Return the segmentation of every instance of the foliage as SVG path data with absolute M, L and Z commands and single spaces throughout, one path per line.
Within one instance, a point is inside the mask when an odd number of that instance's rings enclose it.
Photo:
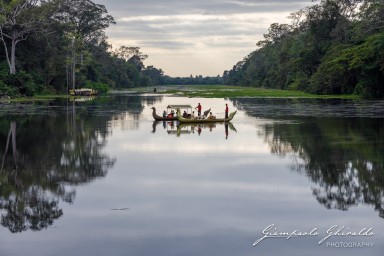
M 0 57 L 0 94 L 17 95 L 30 95 L 46 93 L 66 93 L 71 87 L 97 87 L 101 90 L 163 85 L 216 85 L 220 84 L 301 91 L 320 94 L 357 94 L 367 98 L 384 98 L 384 68 L 383 38 L 384 18 L 384 2 L 373 0 L 321 0 L 290 15 L 291 24 L 272 23 L 263 39 L 256 44 L 259 48 L 234 65 L 232 69 L 224 72 L 222 76 L 205 77 L 201 76 L 179 77 L 166 76 L 162 70 L 152 66 L 145 67 L 144 60 L 149 56 L 141 52 L 140 47 L 124 45 L 113 51 L 108 43 L 104 30 L 115 22 L 103 5 L 96 4 L 90 0 L 41 0 L 18 0 L 16 1 L 0 1 L 0 32 L 1 38 Z M 14 38 L 9 36 L 16 27 L 21 34 Z
M 108 86 L 105 84 L 101 82 L 92 82 L 88 81 L 86 84 L 86 88 L 94 89 L 95 90 L 101 93 L 104 93 L 108 91 Z
M 331 51 L 329 55 L 325 57 L 318 70 L 311 79 L 311 84 L 313 88 L 317 88 L 320 92 L 329 93 L 357 93 L 368 98 L 380 98 L 384 96 L 384 89 L 382 85 L 384 81 L 384 74 L 383 70 L 384 64 L 384 33 L 380 33 L 367 38 L 365 42 L 356 46 L 340 46 L 337 50 Z
M 113 17 L 108 14 L 105 6 L 96 4 L 90 0 L 44 0 L 35 5 L 38 1 L 30 0 L 20 0 L 16 1 L 0 1 L 0 23 L 1 27 L 0 64 L 0 94 L 6 94 L 10 96 L 31 96 L 36 94 L 53 93 L 67 93 L 70 87 L 91 87 L 100 91 L 105 91 L 111 88 L 130 88 L 142 86 L 152 86 L 164 83 L 164 76 L 163 71 L 152 66 L 146 68 L 143 62 L 148 56 L 141 52 L 139 47 L 123 46 L 116 51 L 112 51 L 104 31 L 109 26 L 115 23 Z M 14 40 L 15 54 L 12 63 L 10 59 L 12 40 L 6 36 L 13 30 L 7 15 L 19 5 L 23 7 L 23 13 L 17 17 L 18 26 L 25 27 L 22 35 Z M 27 29 L 28 19 L 39 21 Z M 10 69 L 11 63 L 15 64 L 14 70 Z
M 223 84 L 223 82 L 222 77 L 218 76 L 214 77 L 207 76 L 205 77 L 201 76 L 203 75 L 195 76 L 190 75 L 189 77 L 174 77 L 166 76 L 162 77 L 160 84 L 173 85 L 218 85 Z
M 228 71 L 223 74 L 224 83 L 229 85 L 261 87 L 279 89 L 300 90 L 320 94 L 358 94 L 368 98 L 384 98 L 384 55 L 383 51 L 384 37 L 382 31 L 384 24 L 384 3 L 380 1 L 368 0 L 363 1 L 323 0 L 318 3 L 290 15 L 292 21 L 290 25 L 273 23 L 269 29 L 269 33 L 264 35 L 264 39 L 257 43 L 260 48 L 250 54 Z

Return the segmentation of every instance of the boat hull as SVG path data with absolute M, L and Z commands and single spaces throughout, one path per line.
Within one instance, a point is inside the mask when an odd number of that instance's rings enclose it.
M 171 118 L 165 117 L 165 118 L 158 116 L 160 117 L 154 117 L 156 116 L 152 117 L 156 120 L 154 121 L 175 121 L 179 119 L 176 117 Z
M 219 118 L 211 119 L 207 118 L 203 119 L 198 119 L 184 118 L 180 116 L 178 117 L 178 121 L 181 123 L 208 123 L 223 122 L 227 122 L 231 121 L 237 112 L 238 111 L 235 111 L 230 114 L 228 118 Z

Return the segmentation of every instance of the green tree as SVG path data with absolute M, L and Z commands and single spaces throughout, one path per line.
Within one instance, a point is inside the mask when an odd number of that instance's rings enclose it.
M 153 66 L 147 66 L 142 72 L 143 75 L 148 77 L 150 80 L 150 85 L 159 85 L 163 83 L 163 79 L 164 73 L 162 70 L 163 69 L 158 69 Z
M 384 25 L 384 2 L 372 0 L 361 1 L 357 0 L 322 0 L 309 7 L 304 8 L 290 15 L 291 25 L 274 23 L 270 27 L 262 40 L 257 43 L 260 48 L 250 54 L 234 66 L 232 70 L 224 72 L 224 80 L 226 84 L 286 89 L 302 90 L 314 93 L 325 94 L 347 94 L 356 93 L 369 98 L 384 97 L 382 90 L 383 76 L 382 45 L 380 41 L 382 29 Z
M 29 34 L 33 32 L 37 32 L 42 26 L 43 21 L 41 16 L 39 15 L 38 0 L 0 0 L 0 39 L 3 44 L 7 62 L 9 66 L 9 70 L 10 74 L 16 74 L 16 45 L 21 41 L 26 40 Z
M 93 42 L 98 42 L 99 39 L 104 37 L 104 29 L 108 27 L 111 23 L 115 23 L 113 17 L 107 14 L 108 13 L 104 5 L 96 4 L 89 0 L 59 0 L 59 9 L 55 16 L 56 20 L 65 26 L 65 33 L 67 52 L 66 63 L 67 83 L 67 87 L 75 88 L 76 84 L 76 73 L 78 72 L 79 68 L 84 62 L 84 51 L 87 49 L 86 45 Z

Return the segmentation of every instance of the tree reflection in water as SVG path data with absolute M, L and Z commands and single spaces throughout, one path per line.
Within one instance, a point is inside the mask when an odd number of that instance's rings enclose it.
M 112 127 L 118 125 L 123 129 L 137 129 L 137 127 L 124 127 L 132 123 L 137 124 L 139 122 L 126 122 L 127 117 L 137 121 L 146 104 L 153 104 L 163 99 L 159 96 L 153 97 L 130 96 L 120 94 L 90 99 L 82 98 L 78 102 L 73 101 L 24 104 L 15 104 L 3 105 L 0 114 L 0 153 L 2 161 L 0 172 L 0 202 L 1 224 L 12 232 L 21 232 L 29 229 L 37 231 L 51 226 L 55 220 L 63 216 L 63 212 L 59 205 L 60 201 L 74 203 L 76 192 L 74 186 L 90 182 L 96 178 L 105 177 L 109 169 L 114 165 L 116 160 L 107 155 L 103 151 Z
M 384 120 L 368 118 L 347 118 L 343 119 L 337 118 L 302 118 L 294 122 L 275 122 L 264 125 L 262 134 L 269 145 L 272 153 L 282 156 L 293 155 L 295 160 L 292 169 L 309 177 L 318 186 L 312 189 L 314 195 L 320 203 L 329 209 L 347 210 L 349 207 L 360 204 L 370 204 L 378 211 L 380 216 L 384 218 L 384 156 L 381 152 L 384 152 Z
M 328 209 L 335 209 L 346 210 L 355 205 L 362 204 L 370 204 L 378 211 L 380 216 L 384 217 L 384 149 L 384 136 L 383 101 L 365 101 L 321 99 L 242 98 L 233 100 L 235 107 L 245 110 L 248 115 L 259 118 L 264 118 L 271 121 L 262 126 L 261 135 L 269 145 L 272 153 L 282 156 L 293 155 L 294 159 L 292 169 L 309 177 L 318 186 L 312 189 L 316 199 Z
M 73 107 L 68 109 L 67 114 L 48 115 L 28 115 L 18 117 L 1 118 L 0 135 L 0 151 L 2 158 L 2 167 L 0 173 L 0 200 L 1 224 L 12 232 L 20 232 L 30 229 L 36 231 L 49 227 L 54 221 L 62 216 L 63 212 L 59 205 L 60 200 L 69 203 L 74 201 L 76 191 L 71 186 L 89 182 L 96 178 L 105 176 L 110 168 L 114 165 L 115 160 L 101 152 L 106 144 L 108 117 L 89 118 L 84 111 L 77 110 Z M 9 133 L 12 137 L 12 143 L 9 142 Z M 9 122 L 10 118 L 15 121 Z

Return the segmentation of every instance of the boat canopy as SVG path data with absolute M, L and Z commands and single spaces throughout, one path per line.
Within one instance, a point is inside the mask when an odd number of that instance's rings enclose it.
M 167 108 L 172 109 L 192 109 L 192 106 L 190 105 L 168 105 Z

